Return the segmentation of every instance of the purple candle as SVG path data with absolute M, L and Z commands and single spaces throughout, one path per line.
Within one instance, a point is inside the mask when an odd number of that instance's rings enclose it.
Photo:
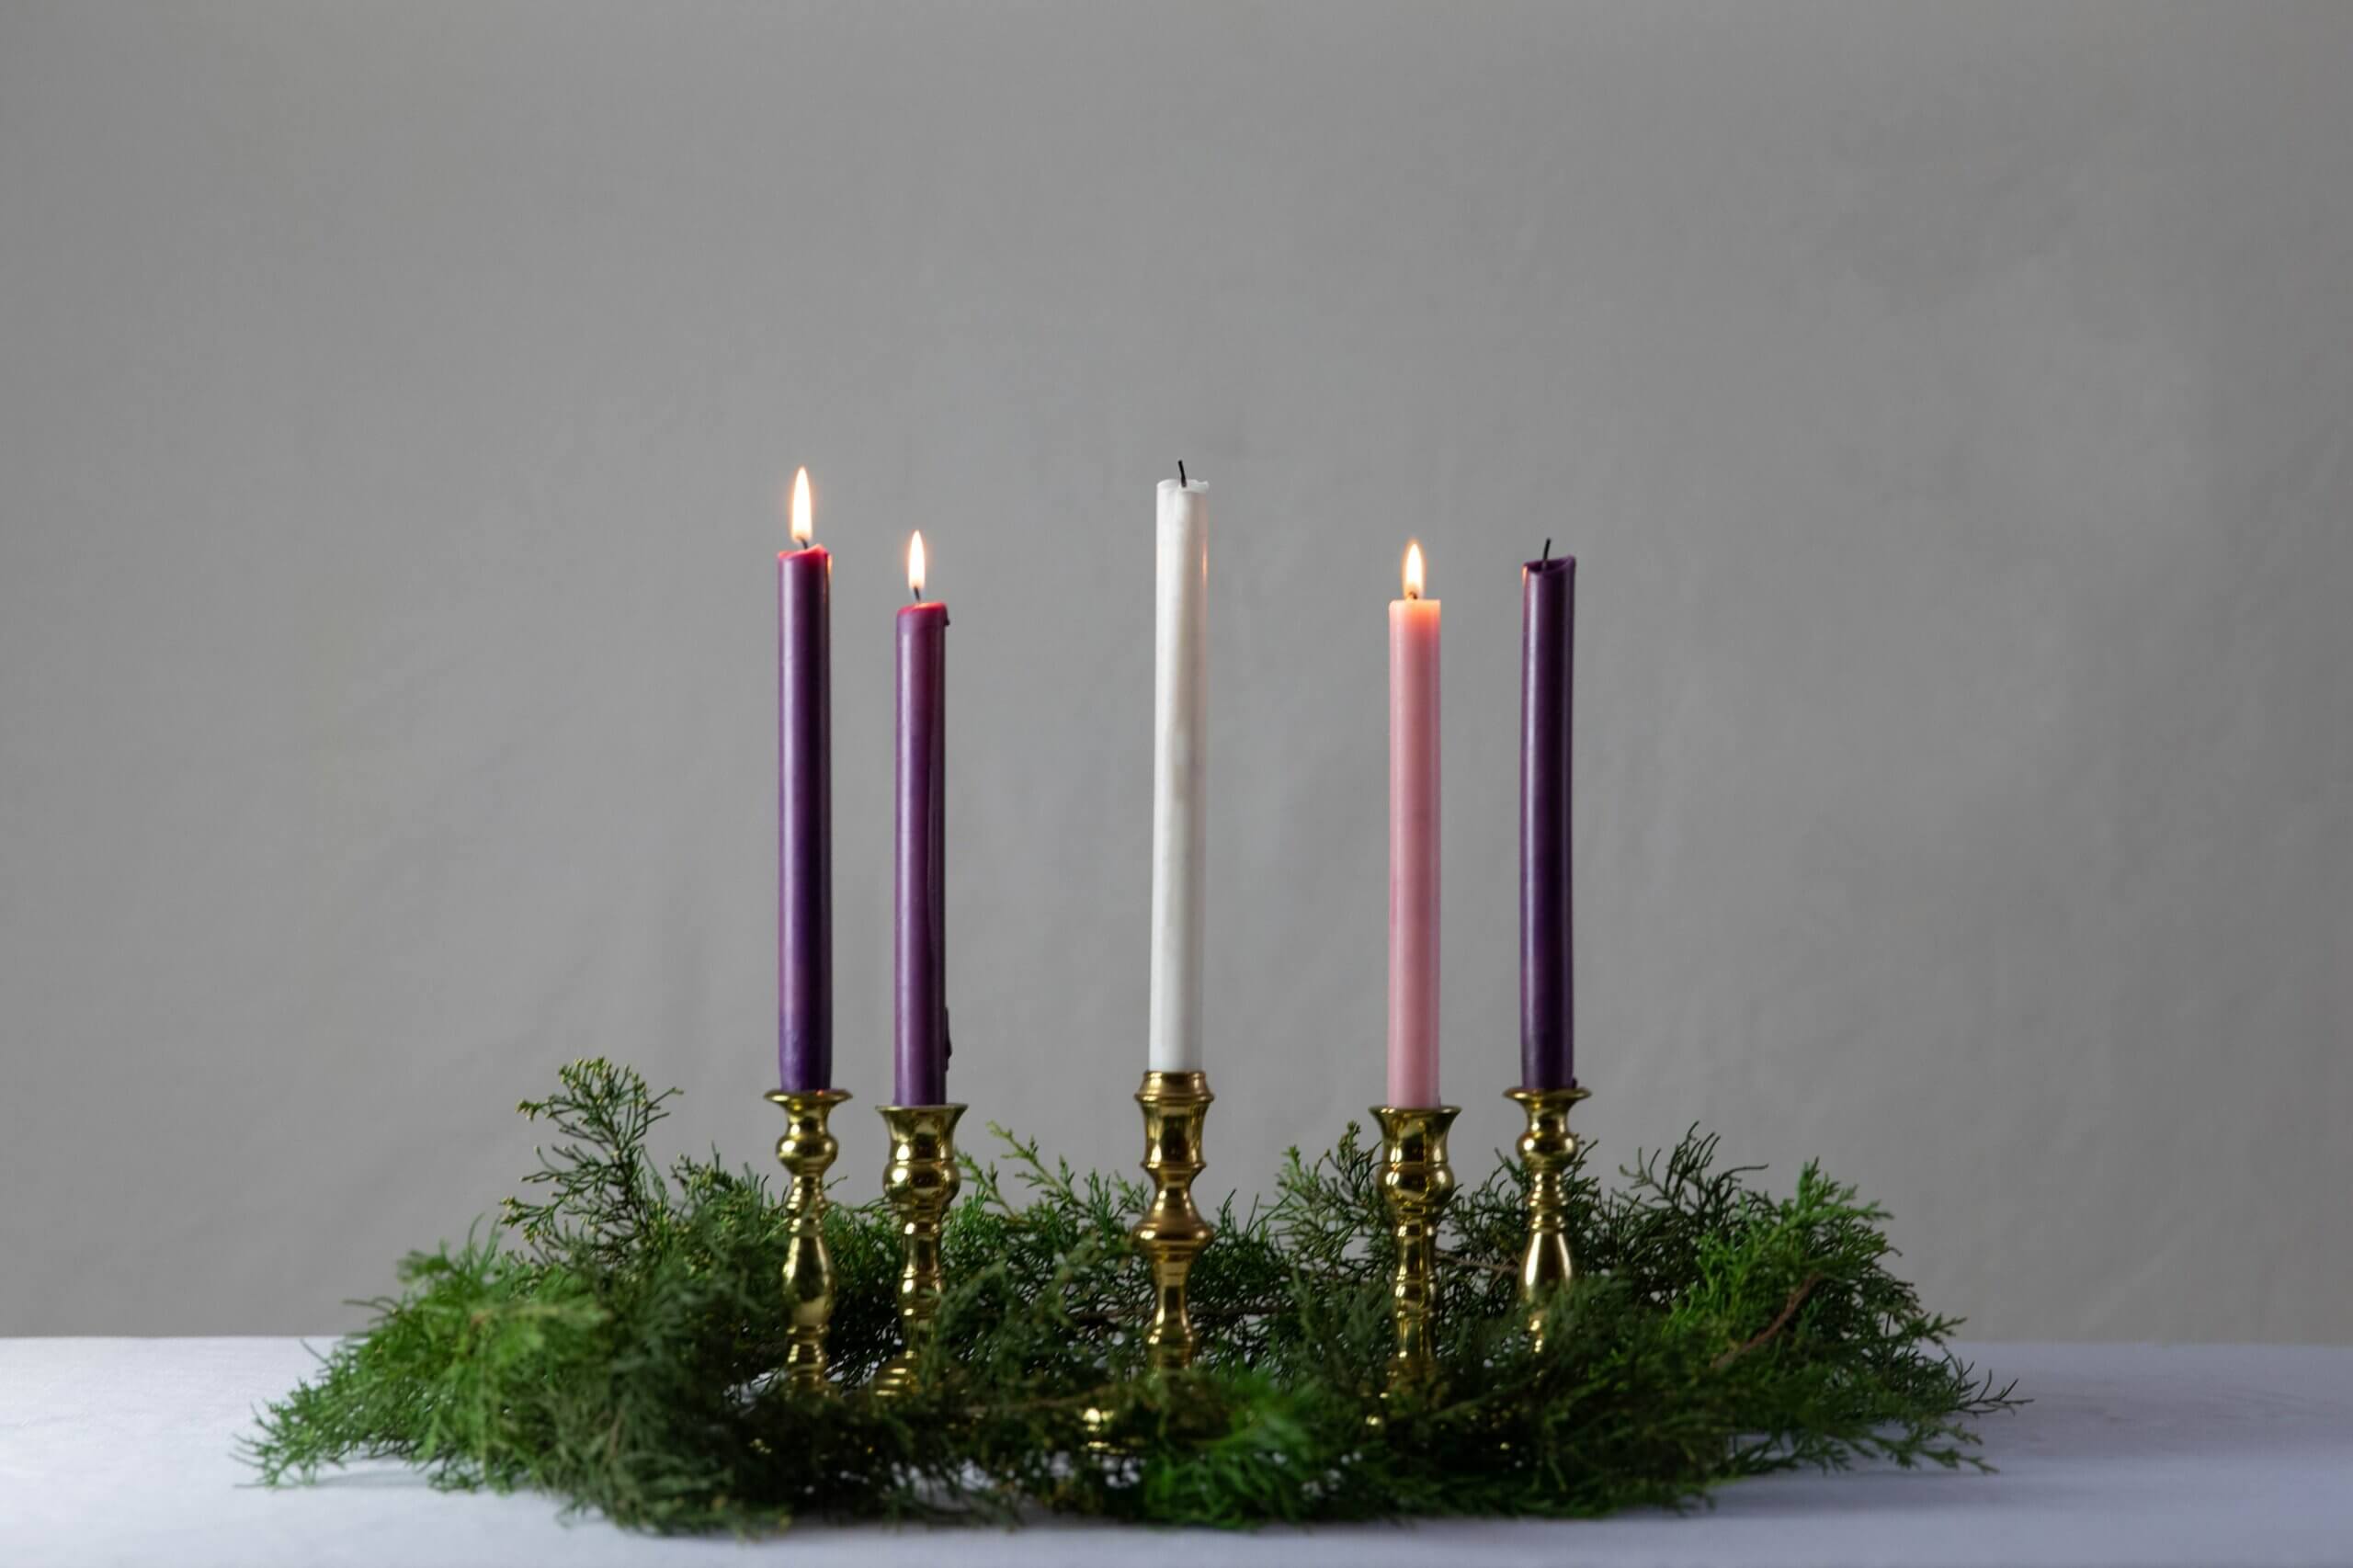
M 925 550 L 918 531 L 909 547 L 909 585 L 915 601 L 897 612 L 896 881 L 894 916 L 894 1101 L 901 1106 L 945 1104 L 949 1040 L 944 983 L 945 899 L 944 894 L 945 632 L 949 620 L 944 602 L 924 602 Z
M 1548 540 L 1544 556 L 1523 570 L 1523 663 L 1521 795 L 1521 1087 L 1562 1090 L 1574 1085 L 1571 892 L 1571 728 L 1575 559 L 1551 557 Z
M 829 552 L 813 544 L 807 472 L 797 472 L 791 500 L 791 535 L 796 547 L 779 555 L 779 1053 L 781 1087 L 789 1092 L 832 1088 L 832 1027 L 830 871 Z

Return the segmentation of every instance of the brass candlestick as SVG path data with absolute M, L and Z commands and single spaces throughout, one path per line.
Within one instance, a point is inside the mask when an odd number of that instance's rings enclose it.
M 1192 1263 L 1213 1238 L 1214 1229 L 1201 1218 L 1191 1195 L 1191 1183 L 1203 1168 L 1203 1122 L 1212 1098 L 1204 1072 L 1147 1072 L 1135 1096 L 1142 1110 L 1146 1146 L 1142 1167 L 1154 1182 L 1154 1193 L 1146 1211 L 1131 1233 L 1149 1262 L 1155 1292 L 1154 1311 L 1145 1341 L 1149 1364 L 1158 1370 L 1189 1368 L 1199 1340 L 1188 1311 L 1187 1283 Z
M 772 1090 L 765 1096 L 784 1110 L 789 1124 L 777 1147 L 778 1158 L 791 1176 L 786 1201 L 790 1231 L 781 1278 L 790 1310 L 790 1343 L 784 1370 L 789 1385 L 799 1392 L 824 1392 L 833 1390 L 826 1372 L 826 1332 L 835 1301 L 836 1277 L 824 1236 L 824 1221 L 827 1203 L 823 1178 L 838 1155 L 839 1144 L 826 1125 L 834 1108 L 850 1097 L 847 1091 L 829 1089 L 810 1091 Z
M 1389 1392 L 1393 1394 L 1411 1385 L 1435 1379 L 1434 1337 L 1436 1309 L 1435 1267 L 1439 1217 L 1456 1192 L 1457 1181 L 1449 1161 L 1447 1141 L 1459 1107 L 1404 1108 L 1382 1106 L 1370 1108 L 1383 1133 L 1382 1195 L 1392 1220 L 1397 1256 L 1392 1288 L 1395 1346 L 1389 1366 Z
M 1574 1277 L 1574 1264 L 1564 1229 L 1568 1169 L 1579 1145 L 1568 1128 L 1569 1112 L 1590 1092 L 1578 1086 L 1557 1089 L 1516 1088 L 1506 1092 L 1526 1113 L 1528 1124 L 1516 1147 L 1528 1171 L 1529 1234 L 1520 1269 L 1520 1292 L 1539 1352 L 1542 1351 L 1545 1299 L 1568 1286 Z
M 910 1392 L 917 1386 L 920 1363 L 932 1340 L 944 1282 L 940 1251 L 941 1224 L 961 1184 L 953 1142 L 956 1124 L 967 1108 L 962 1103 L 930 1106 L 885 1106 L 877 1108 L 890 1136 L 891 1151 L 884 1178 L 884 1195 L 897 1219 L 904 1252 L 896 1297 L 904 1347 L 875 1374 L 874 1392 L 887 1397 Z

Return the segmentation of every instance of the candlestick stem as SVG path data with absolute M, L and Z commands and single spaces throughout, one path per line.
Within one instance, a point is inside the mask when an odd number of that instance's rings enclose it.
M 1574 1086 L 1561 1089 L 1513 1088 L 1506 1096 L 1522 1106 L 1528 1125 L 1516 1145 L 1528 1174 L 1529 1233 L 1520 1270 L 1520 1294 L 1539 1352 L 1544 1348 L 1544 1323 L 1548 1300 L 1573 1282 L 1575 1266 L 1565 1229 L 1567 1175 L 1579 1145 L 1568 1128 L 1569 1112 L 1589 1091 Z
M 1203 1168 L 1203 1126 L 1211 1095 L 1203 1071 L 1147 1071 L 1135 1097 L 1142 1108 L 1146 1144 L 1142 1165 L 1155 1190 L 1147 1210 L 1131 1233 L 1149 1264 L 1154 1289 L 1154 1310 L 1145 1340 L 1148 1361 L 1155 1369 L 1180 1369 L 1191 1366 L 1199 1340 L 1188 1311 L 1187 1286 L 1192 1263 L 1214 1238 L 1214 1229 L 1199 1214 L 1190 1185 Z
M 904 1347 L 878 1371 L 873 1385 L 878 1395 L 893 1396 L 913 1391 L 918 1384 L 923 1360 L 932 1343 L 944 1282 L 940 1248 L 942 1222 L 961 1184 L 953 1141 L 956 1124 L 967 1107 L 960 1103 L 931 1106 L 885 1106 L 878 1108 L 892 1142 L 884 1180 L 884 1195 L 898 1221 L 904 1251 L 896 1297 Z
M 1404 1108 L 1383 1106 L 1371 1108 L 1384 1135 L 1381 1189 L 1391 1218 L 1397 1256 L 1391 1290 L 1395 1346 L 1389 1366 L 1389 1393 L 1394 1395 L 1414 1385 L 1430 1384 L 1436 1378 L 1434 1346 L 1438 1298 L 1435 1273 L 1440 1216 L 1455 1194 L 1457 1182 L 1448 1156 L 1448 1137 L 1460 1108 Z
M 823 1179 L 839 1153 L 839 1144 L 827 1127 L 832 1109 L 851 1097 L 847 1091 L 825 1089 L 807 1091 L 776 1090 L 765 1096 L 787 1114 L 787 1131 L 779 1141 L 776 1154 L 791 1177 L 785 1202 L 789 1221 L 787 1253 L 780 1273 L 790 1312 L 790 1340 L 784 1372 L 789 1386 L 800 1392 L 831 1392 L 826 1366 L 826 1334 L 835 1302 L 836 1277 L 824 1232 L 827 1200 Z

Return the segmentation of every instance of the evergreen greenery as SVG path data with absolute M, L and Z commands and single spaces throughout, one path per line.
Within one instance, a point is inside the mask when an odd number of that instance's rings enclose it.
M 829 1343 L 843 1397 L 795 1396 L 772 1379 L 785 1343 L 784 1211 L 761 1175 L 691 1158 L 660 1168 L 646 1145 L 668 1099 L 628 1069 L 592 1060 L 563 1068 L 557 1092 L 520 1108 L 556 1133 L 492 1236 L 410 1256 L 368 1331 L 335 1346 L 313 1379 L 265 1411 L 245 1451 L 267 1483 L 297 1482 L 355 1458 L 397 1456 L 450 1487 L 538 1488 L 626 1526 L 667 1531 L 775 1529 L 793 1517 L 1009 1519 L 1041 1509 L 1130 1520 L 1219 1525 L 1439 1515 L 1591 1516 L 1634 1505 L 1686 1506 L 1725 1481 L 1797 1467 L 1843 1468 L 1859 1457 L 1974 1465 L 1969 1420 L 2015 1402 L 1943 1348 L 1955 1321 L 1931 1314 L 1889 1269 L 1881 1212 L 1807 1165 L 1789 1198 L 1766 1197 L 1702 1135 L 1627 1166 L 1616 1190 L 1576 1170 L 1570 1228 L 1583 1278 L 1552 1310 L 1547 1353 L 1536 1354 L 1514 1305 L 1523 1177 L 1510 1164 L 1453 1202 L 1443 1239 L 1440 1393 L 1376 1410 L 1391 1337 L 1386 1286 L 1392 1256 L 1377 1186 L 1378 1146 L 1351 1125 L 1335 1150 L 1310 1163 L 1291 1153 L 1269 1204 L 1224 1208 L 1192 1282 L 1204 1361 L 1188 1374 L 1149 1374 L 1139 1362 L 1150 1290 L 1125 1233 L 1144 1199 L 1135 1180 L 1075 1172 L 1006 1132 L 995 1163 L 973 1163 L 944 1234 L 949 1280 L 931 1392 L 889 1403 L 860 1387 L 895 1346 L 896 1235 L 880 1201 L 834 1206 L 827 1233 L 842 1283 Z M 1108 1411 L 1118 1442 L 1093 1448 L 1089 1411 Z

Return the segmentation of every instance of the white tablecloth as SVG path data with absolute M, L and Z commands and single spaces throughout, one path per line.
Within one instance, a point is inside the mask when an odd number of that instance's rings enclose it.
M 398 1466 L 369 1465 L 299 1491 L 260 1490 L 231 1452 L 256 1405 L 291 1386 L 312 1365 L 302 1343 L 285 1339 L 85 1340 L 0 1340 L 0 1563 L 14 1568 L 153 1563 L 180 1568 L 361 1565 L 596 1565 L 741 1562 L 756 1557 L 801 1563 L 1078 1565 L 1309 1568 L 1374 1563 L 1648 1565 L 2187 1565 L 2353 1564 L 2353 1347 L 1975 1346 L 1965 1353 L 2008 1377 L 2035 1403 L 1983 1426 L 1995 1475 L 1878 1469 L 1857 1473 L 1773 1477 L 1725 1489 L 1713 1508 L 1678 1517 L 1653 1511 L 1572 1524 L 1480 1521 L 1212 1535 L 1048 1523 L 1020 1531 L 801 1528 L 771 1541 L 666 1540 L 625 1534 L 592 1518 L 565 1525 L 546 1497 L 437 1494 Z

